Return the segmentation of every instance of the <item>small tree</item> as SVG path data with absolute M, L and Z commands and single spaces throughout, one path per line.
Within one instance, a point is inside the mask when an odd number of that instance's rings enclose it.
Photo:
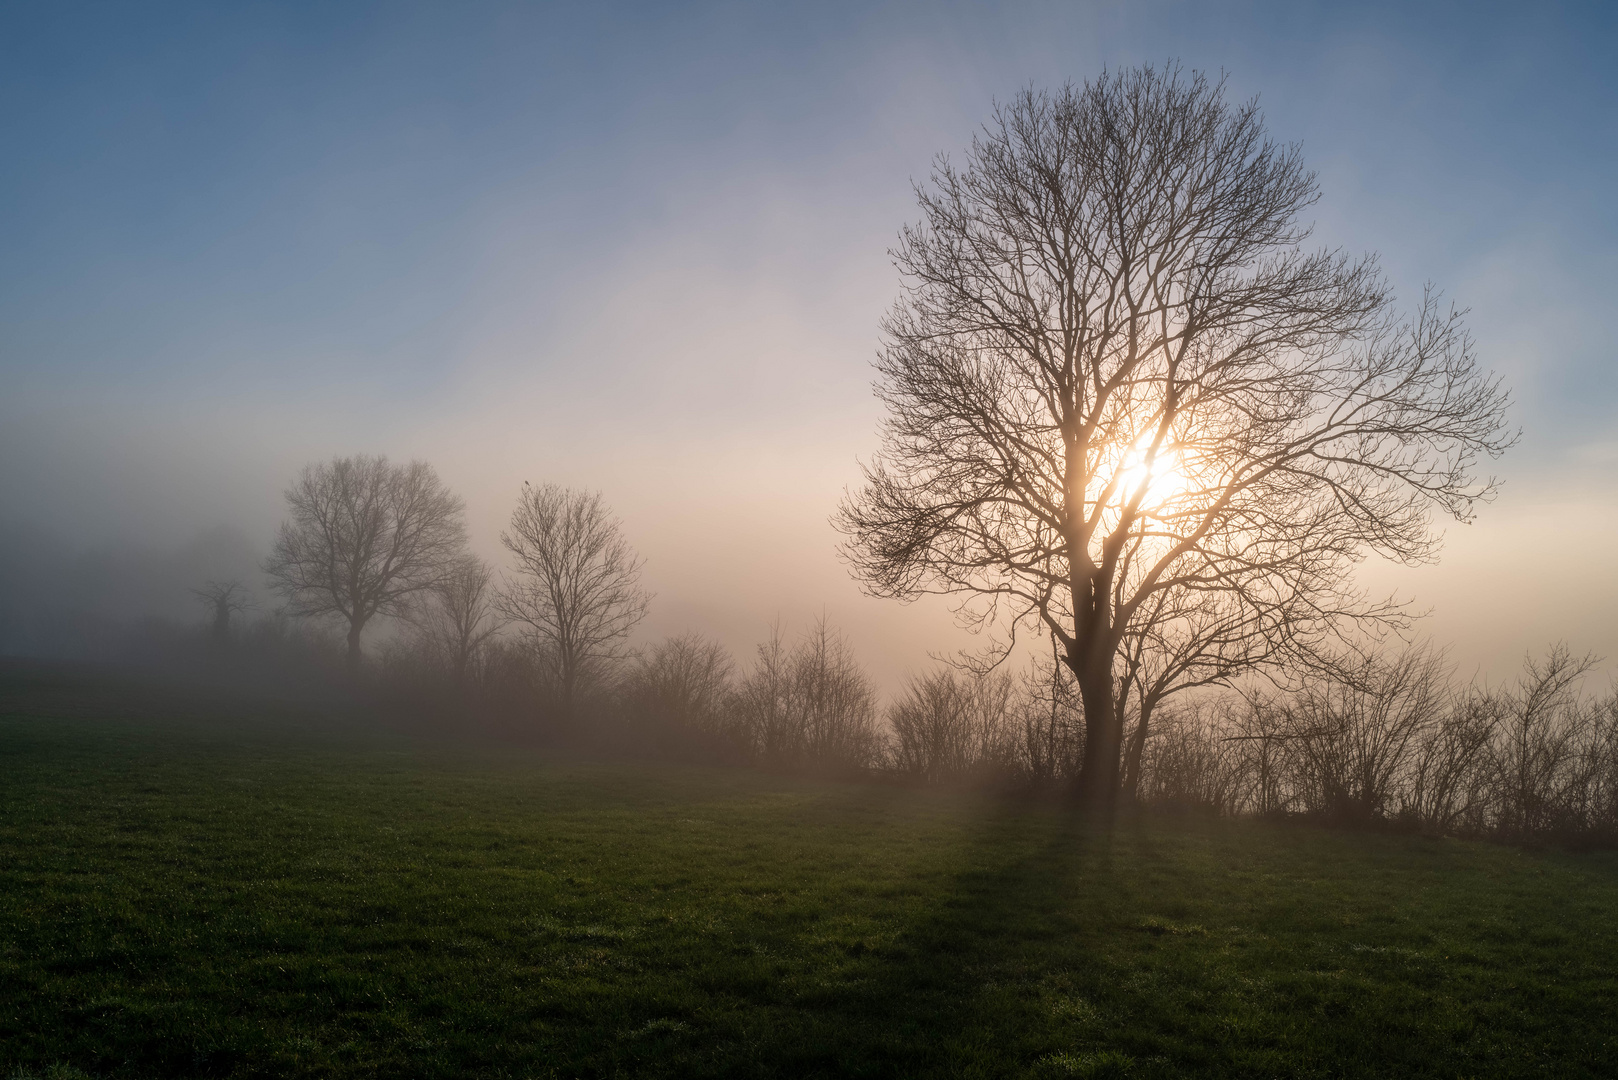
M 208 610 L 211 617 L 211 635 L 216 642 L 224 642 L 229 636 L 232 613 L 247 611 L 251 604 L 246 588 L 240 581 L 210 581 L 201 587 L 191 591 Z
M 452 565 L 432 592 L 421 618 L 422 628 L 449 668 L 457 689 L 463 689 L 484 654 L 489 643 L 504 625 L 504 619 L 497 609 L 492 570 L 482 559 L 469 554 Z
M 1397 654 L 1351 654 L 1343 658 L 1334 677 L 1315 680 L 1299 693 L 1288 695 L 1276 704 L 1293 769 L 1296 792 L 1304 809 L 1345 822 L 1363 823 L 1393 816 L 1400 792 L 1408 789 L 1419 765 L 1423 743 L 1434 727 L 1442 722 L 1453 695 L 1448 685 L 1448 667 L 1442 652 L 1418 645 Z
M 582 685 L 605 665 L 624 657 L 628 635 L 647 613 L 651 595 L 639 586 L 642 564 L 599 494 L 548 484 L 537 487 L 525 483 L 509 528 L 501 540 L 517 561 L 516 573 L 499 595 L 497 607 L 505 616 L 527 628 L 539 652 L 551 665 L 564 710 L 571 714 Z
M 441 585 L 464 548 L 463 503 L 445 488 L 430 465 L 420 460 L 397 466 L 381 456 L 358 455 L 306 466 L 285 494 L 291 517 L 281 528 L 265 569 L 274 589 L 287 599 L 289 613 L 299 616 L 338 615 L 347 622 L 347 664 L 355 670 L 361 661 L 361 633 L 376 615 L 404 615 L 422 594 Z
M 1572 809 L 1577 800 L 1570 797 L 1581 739 L 1586 736 L 1595 716 L 1578 695 L 1578 684 L 1597 662 L 1594 656 L 1575 657 L 1564 645 L 1556 645 L 1544 659 L 1528 658 L 1525 671 L 1514 688 L 1495 694 L 1499 716 L 1493 748 L 1495 828 L 1507 837 L 1528 837 L 1566 827 L 1577 815 Z
M 894 768 L 934 782 L 992 769 L 1006 774 L 1021 748 L 1014 722 L 1016 684 L 1008 672 L 999 671 L 977 675 L 945 666 L 912 678 L 904 693 L 888 707 L 887 718 L 892 734 L 887 757 Z

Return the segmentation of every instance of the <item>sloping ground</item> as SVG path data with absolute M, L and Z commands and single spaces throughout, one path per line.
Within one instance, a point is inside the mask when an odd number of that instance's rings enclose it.
M 872 786 L 812 783 L 741 772 L 554 759 L 289 730 L 249 708 L 97 683 L 86 697 L 63 680 L 13 674 L 0 681 L 0 1076 L 1140 1076 L 1618 1076 L 1618 858 L 1245 823 L 1157 820 L 1127 823 L 1110 837 L 1089 835 L 1058 809 Z

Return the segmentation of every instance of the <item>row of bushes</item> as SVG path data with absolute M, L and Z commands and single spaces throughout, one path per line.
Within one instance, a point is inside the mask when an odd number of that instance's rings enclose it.
M 1556 648 L 1543 660 L 1532 660 L 1515 683 L 1498 688 L 1455 684 L 1441 654 L 1419 647 L 1399 655 L 1364 657 L 1291 693 L 1254 693 L 1211 698 L 1175 713 L 1146 743 L 1140 795 L 1147 802 L 1196 807 L 1223 814 L 1301 814 L 1352 824 L 1401 824 L 1433 833 L 1524 840 L 1532 837 L 1618 841 L 1618 692 L 1591 698 L 1577 692 L 1592 663 Z
M 1457 683 L 1442 653 L 1418 646 L 1402 652 L 1358 655 L 1291 688 L 1211 693 L 1157 716 L 1142 737 L 1139 772 L 1126 780 L 1126 795 L 1141 804 L 1231 815 L 1303 815 L 1340 824 L 1398 826 L 1449 835 L 1618 841 L 1618 692 L 1589 698 L 1578 691 L 1593 662 L 1558 648 L 1503 688 Z M 1073 777 L 1083 756 L 1083 719 L 1071 684 L 1051 661 L 1021 671 L 974 674 L 946 666 L 916 677 L 880 717 L 872 689 L 841 641 L 821 624 L 792 648 L 774 636 L 738 679 L 722 649 L 696 638 L 676 638 L 644 654 L 624 678 L 620 712 L 631 731 L 653 731 L 663 747 L 719 742 L 754 762 L 882 771 L 936 783 L 986 783 L 1022 787 L 1059 786 Z
M 1135 726 L 1126 739 L 1140 738 L 1139 768 L 1126 779 L 1126 796 L 1143 805 L 1189 809 L 1224 815 L 1303 815 L 1342 824 L 1401 826 L 1437 834 L 1618 842 L 1618 692 L 1592 698 L 1578 692 L 1592 662 L 1560 649 L 1529 663 L 1518 681 L 1500 688 L 1458 683 L 1441 652 L 1419 646 L 1399 653 L 1365 653 L 1289 688 L 1211 693 L 1157 712 L 1145 733 Z M 1016 671 L 969 672 L 945 665 L 918 676 L 886 708 L 845 640 L 822 620 L 794 640 L 775 630 L 743 667 L 716 643 L 693 634 L 669 638 L 612 669 L 593 671 L 589 693 L 565 716 L 548 681 L 552 669 L 528 644 L 492 637 L 469 657 L 451 655 L 440 636 L 425 632 L 399 633 L 370 671 L 371 689 L 443 722 L 527 732 L 569 733 L 633 751 L 838 774 L 883 773 L 929 783 L 1059 789 L 1075 775 L 1083 754 L 1083 717 L 1070 680 L 1050 656 Z M 263 663 L 325 673 L 330 685 L 343 685 L 341 641 L 307 625 L 266 618 L 241 629 L 234 652 Z

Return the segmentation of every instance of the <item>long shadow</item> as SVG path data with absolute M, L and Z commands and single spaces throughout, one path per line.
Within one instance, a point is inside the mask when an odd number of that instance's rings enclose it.
M 892 943 L 861 956 L 843 990 L 818 1002 L 805 1029 L 784 1032 L 761 1055 L 778 1075 L 813 1076 L 1024 1075 L 1048 1038 L 1049 1020 L 1043 983 L 1066 981 L 1070 966 L 1091 960 L 1075 930 L 1081 878 L 1112 876 L 1113 838 L 1062 809 L 1001 804 L 979 824 L 962 868 Z

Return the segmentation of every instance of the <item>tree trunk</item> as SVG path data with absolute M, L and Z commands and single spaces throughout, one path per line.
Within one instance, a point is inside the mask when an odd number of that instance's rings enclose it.
M 1130 803 L 1137 801 L 1144 744 L 1149 732 L 1148 726 L 1152 707 L 1143 699 L 1139 706 L 1139 721 L 1126 749 L 1124 757 L 1122 794 Z
M 1121 726 L 1114 696 L 1110 666 L 1092 663 L 1075 664 L 1075 676 L 1084 712 L 1086 736 L 1083 760 L 1076 786 L 1076 796 L 1081 806 L 1100 820 L 1111 821 L 1116 807 L 1120 780 Z
M 363 622 L 351 621 L 350 629 L 347 636 L 347 651 L 346 655 L 347 669 L 352 673 L 358 671 L 362 658 L 360 638 L 363 627 Z
M 576 664 L 565 650 L 560 658 L 561 706 L 562 721 L 570 724 L 574 718 L 574 702 L 577 680 Z

